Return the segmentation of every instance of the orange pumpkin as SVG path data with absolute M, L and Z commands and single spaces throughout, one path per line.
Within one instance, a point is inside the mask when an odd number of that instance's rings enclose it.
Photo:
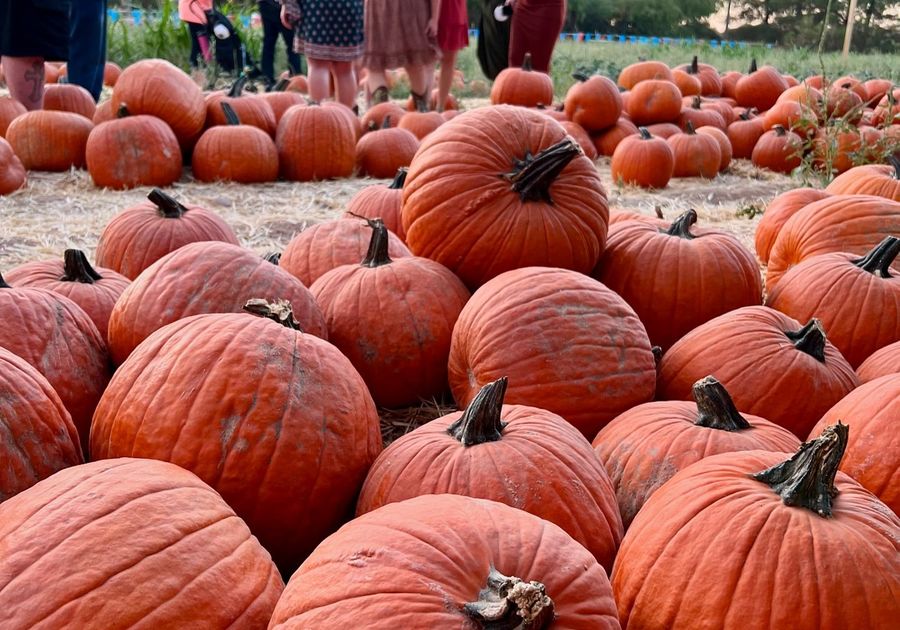
M 19 116 L 26 113 L 26 108 L 17 100 L 9 96 L 0 96 L 0 137 L 5 138 L 8 127 L 11 122 Z
M 900 372 L 900 341 L 888 345 L 875 352 L 871 355 L 856 369 L 861 383 L 867 383 L 883 376 Z
M 116 119 L 116 112 L 113 112 L 111 105 L 111 99 L 107 99 L 99 103 L 96 108 L 94 116 L 92 120 L 95 126 L 96 126 L 103 122 L 107 122 Z
M 690 64 L 685 64 L 678 66 L 675 70 L 683 71 L 689 75 L 698 79 L 701 85 L 701 94 L 706 97 L 716 97 L 722 95 L 722 81 L 716 68 L 709 64 L 699 63 L 698 57 L 695 55 Z
M 312 104 L 308 106 L 293 106 L 286 111 L 279 122 L 276 135 L 280 172 L 284 178 L 294 181 L 306 181 L 347 177 L 352 175 L 356 160 L 356 133 L 345 115 L 336 109 Z
M 702 92 L 702 85 L 699 78 L 682 70 L 674 69 L 672 72 L 672 80 L 684 97 L 696 96 L 700 96 Z
M 533 71 L 531 53 L 525 53 L 521 68 L 510 67 L 501 71 L 494 80 L 490 95 L 491 103 L 495 105 L 503 104 L 530 107 L 535 107 L 541 104 L 550 105 L 553 101 L 553 84 L 550 76 L 544 73 Z
M 408 112 L 401 118 L 400 123 L 396 126 L 411 132 L 417 139 L 422 140 L 446 121 L 441 114 L 435 111 L 429 111 L 427 112 Z
M 819 189 L 807 188 L 798 188 L 781 194 L 774 198 L 767 206 L 755 232 L 755 246 L 758 258 L 763 264 L 768 263 L 770 252 L 781 229 L 792 216 L 810 204 L 828 197 L 829 193 Z
M 702 102 L 699 96 L 696 96 L 691 99 L 691 104 L 683 109 L 679 118 L 678 124 L 684 131 L 687 127 L 687 123 L 690 122 L 695 130 L 705 126 L 712 126 L 720 129 L 724 132 L 728 127 L 723 117 L 718 111 L 711 109 L 702 107 Z
M 673 177 L 700 177 L 711 179 L 715 177 L 719 170 L 722 159 L 721 150 L 716 139 L 706 135 L 700 135 L 695 132 L 692 122 L 688 121 L 684 132 L 672 136 L 666 140 L 672 149 L 675 162 Z
M 192 153 L 192 171 L 196 179 L 203 182 L 222 181 L 230 181 L 242 183 L 272 182 L 277 178 L 279 169 L 277 148 L 271 137 L 260 127 L 243 123 L 229 101 L 224 99 L 218 102 L 229 124 L 223 126 L 216 125 L 208 128 L 199 139 Z M 246 97 L 238 102 L 244 102 Z
M 368 109 L 361 121 L 362 128 L 364 132 L 383 129 L 386 125 L 390 127 L 397 127 L 407 112 L 401 106 L 394 102 L 391 101 L 377 104 Z
M 356 168 L 361 175 L 384 179 L 392 177 L 400 167 L 408 167 L 419 147 L 419 140 L 414 134 L 406 129 L 398 128 L 391 128 L 389 115 L 385 120 L 383 128 L 376 131 L 371 131 L 360 138 L 356 146 Z
M 855 194 L 874 195 L 900 202 L 900 158 L 893 156 L 889 156 L 890 165 L 879 165 L 875 164 L 856 166 L 837 177 L 826 187 L 826 191 L 832 194 Z
M 96 106 L 94 99 L 86 89 L 76 84 L 60 83 L 46 86 L 44 92 L 44 98 L 43 109 L 48 110 L 73 112 L 92 120 L 95 114 Z
M 584 129 L 579 124 L 569 121 L 563 121 L 559 123 L 566 131 L 578 144 L 585 156 L 592 161 L 596 160 L 598 156 L 598 152 L 593 140 Z
M 291 107 L 295 105 L 303 105 L 307 104 L 306 99 L 298 92 L 286 90 L 288 82 L 285 78 L 278 81 L 271 91 L 266 92 L 260 95 L 269 105 L 273 112 L 275 119 L 276 130 L 283 114 Z
M 66 171 L 73 167 L 84 168 L 86 164 L 85 149 L 88 138 L 93 128 L 92 120 L 71 112 L 37 110 L 24 113 L 11 122 L 6 133 L 6 139 L 27 170 L 48 171 Z
M 635 124 L 639 126 L 664 122 L 674 122 L 679 118 L 682 108 L 681 94 L 677 86 L 670 81 L 654 80 L 647 80 L 639 83 L 633 87 L 628 98 L 627 112 Z
M 732 146 L 732 154 L 734 158 L 750 159 L 757 143 L 764 132 L 763 123 L 761 119 L 755 116 L 754 110 L 744 110 L 733 123 L 728 126 L 726 133 Z
M 783 173 L 789 173 L 802 164 L 803 150 L 803 142 L 799 135 L 786 129 L 780 125 L 777 125 L 770 130 L 762 134 L 754 147 L 751 157 L 752 162 L 755 166 Z
M 381 219 L 389 231 L 397 235 L 401 240 L 405 240 L 405 236 L 400 215 L 402 198 L 402 189 L 408 172 L 406 168 L 400 168 L 390 184 L 373 184 L 362 189 L 349 201 L 343 218 Z
M 4 138 L 0 137 L 0 195 L 4 195 L 9 194 L 24 187 L 27 181 L 25 168 L 9 144 Z
M 666 187 L 674 172 L 675 158 L 671 147 L 665 139 L 653 137 L 646 128 L 640 127 L 638 136 L 630 136 L 623 139 L 616 148 L 611 160 L 611 173 L 613 181 L 636 185 L 643 187 L 661 189 Z
M 718 127 L 712 126 L 704 126 L 696 129 L 696 132 L 701 135 L 706 135 L 715 139 L 719 144 L 721 159 L 718 171 L 722 172 L 726 170 L 730 164 L 732 159 L 732 148 L 731 143 L 726 133 Z
M 232 85 L 228 91 L 218 91 L 210 93 L 205 99 L 206 107 L 206 129 L 216 126 L 224 126 L 233 124 L 222 108 L 222 103 L 227 103 L 238 117 L 242 124 L 259 128 L 270 137 L 275 138 L 277 122 L 272 108 L 268 101 L 252 93 L 248 94 L 244 93 L 243 89 L 247 81 L 246 74 L 237 79 Z
M 741 107 L 754 107 L 761 111 L 765 111 L 769 109 L 776 103 L 778 98 L 789 86 L 781 74 L 773 66 L 764 66 L 757 69 L 755 58 L 751 62 L 750 73 L 739 79 L 735 87 L 735 98 Z
M 636 85 L 640 82 L 646 80 L 660 80 L 672 82 L 673 78 L 671 69 L 665 63 L 658 61 L 640 61 L 625 67 L 620 73 L 618 79 L 618 85 L 627 90 L 631 90 Z
M 595 151 L 598 155 L 612 156 L 620 143 L 626 138 L 638 134 L 638 127 L 628 119 L 624 118 L 620 118 L 614 126 L 594 136 L 592 140 Z
M 567 118 L 583 127 L 588 133 L 601 131 L 614 125 L 622 113 L 623 105 L 621 97 L 615 83 L 606 77 L 597 75 L 590 77 L 580 74 L 575 74 L 577 81 L 568 91 L 565 100 L 565 113 Z

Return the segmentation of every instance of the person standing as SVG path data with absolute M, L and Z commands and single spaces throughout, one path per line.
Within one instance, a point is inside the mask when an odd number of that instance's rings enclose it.
M 302 70 L 300 56 L 294 49 L 294 31 L 282 24 L 280 17 L 281 3 L 277 0 L 257 0 L 263 28 L 263 40 L 261 56 L 261 69 L 269 88 L 275 83 L 274 68 L 275 49 L 280 36 L 283 40 L 286 47 L 288 64 L 292 74 L 300 74 Z
M 494 80 L 499 73 L 508 66 L 509 53 L 510 23 L 508 16 L 504 15 L 502 20 L 498 20 L 495 16 L 495 11 L 506 4 L 506 0 L 479 0 L 480 10 L 480 15 L 478 23 L 479 33 L 477 41 L 477 57 L 482 71 L 487 78 Z
M 30 111 L 43 108 L 44 84 L 44 60 L 67 61 L 69 54 L 69 20 L 70 0 L 0 0 L 0 57 L 10 94 Z
M 367 87 L 373 103 L 388 101 L 388 91 L 385 80 L 385 70 L 405 67 L 410 83 L 410 89 L 417 108 L 421 111 L 427 111 L 429 94 L 433 78 L 434 64 L 440 54 L 437 39 L 441 0 L 367 0 L 365 7 L 365 52 L 362 63 L 368 70 Z
M 69 60 L 67 64 L 67 78 L 70 83 L 80 85 L 90 92 L 95 101 L 99 100 L 103 85 L 106 55 L 107 11 L 107 0 L 75 0 L 71 5 L 69 39 Z
M 191 41 L 190 62 L 191 67 L 195 69 L 199 67 L 199 59 L 201 55 L 205 63 L 211 61 L 212 55 L 207 28 L 207 18 L 205 12 L 212 9 L 213 0 L 179 0 L 179 18 L 188 24 Z
M 468 21 L 466 0 L 441 0 L 437 39 L 441 50 L 441 59 L 439 80 L 438 97 L 436 101 L 436 109 L 441 112 L 444 110 L 452 85 L 457 53 L 468 46 Z
M 511 67 L 521 67 L 526 53 L 530 53 L 532 57 L 532 66 L 535 71 L 549 73 L 551 59 L 555 45 L 558 40 L 565 21 L 567 7 L 566 0 L 507 0 L 507 4 L 512 7 L 509 56 L 508 62 Z
M 330 97 L 332 77 L 334 81 L 336 99 L 348 107 L 354 108 L 358 87 L 353 63 L 362 55 L 364 38 L 363 21 L 364 17 L 363 0 L 282 0 L 282 21 L 285 26 L 295 29 L 294 50 L 306 56 L 309 68 L 308 77 L 310 97 L 315 101 L 321 101 Z

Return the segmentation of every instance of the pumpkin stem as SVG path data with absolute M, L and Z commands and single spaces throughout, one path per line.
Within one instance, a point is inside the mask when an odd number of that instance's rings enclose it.
M 391 127 L 391 117 L 390 115 L 386 115 L 383 120 L 382 122 L 381 129 L 383 130 L 390 129 Z
M 694 55 L 688 71 L 689 74 L 699 74 L 699 67 L 698 56 Z
M 275 84 L 270 91 L 277 92 L 281 92 L 285 91 L 290 82 L 289 78 L 280 78 Z
M 116 117 L 120 119 L 127 117 L 131 114 L 127 108 L 127 105 L 123 103 L 119 107 L 116 113 Z
M 389 233 L 381 218 L 367 220 L 369 225 L 373 230 L 367 253 L 361 264 L 363 266 L 373 268 L 389 264 L 393 261 L 388 255 Z
M 651 347 L 651 352 L 654 358 L 655 366 L 658 371 L 659 366 L 664 354 L 661 346 L 655 345 Z
M 666 234 L 689 240 L 696 238 L 691 234 L 690 229 L 697 221 L 697 212 L 693 209 L 689 209 L 675 220 L 666 231 Z
M 893 175 L 894 179 L 900 180 L 900 158 L 896 155 L 892 155 L 887 158 L 889 163 L 894 169 L 894 173 Z
M 694 95 L 692 99 L 692 108 L 697 110 L 701 109 L 702 101 L 700 96 L 698 95 Z
M 891 278 L 890 267 L 900 253 L 900 239 L 893 236 L 888 236 L 874 248 L 866 254 L 863 258 L 853 261 L 853 264 L 865 271 L 882 278 Z
M 766 470 L 750 475 L 755 479 L 767 484 L 780 496 L 785 505 L 806 508 L 826 518 L 832 516 L 832 499 L 837 493 L 834 480 L 848 441 L 849 426 L 839 423 L 825 428 L 820 437 L 802 444 L 797 452 L 787 460 Z
M 684 131 L 684 133 L 688 134 L 689 135 L 695 135 L 695 129 L 692 121 L 688 120 L 686 123 L 686 127 Z
M 90 264 L 86 256 L 83 251 L 75 249 L 67 249 L 64 253 L 64 273 L 60 280 L 65 281 L 78 282 L 88 284 L 92 284 L 98 280 L 104 279 Z
M 758 69 L 757 65 L 757 61 L 755 57 L 751 59 L 751 63 L 749 69 L 748 74 L 750 74 L 757 71 Z
M 157 206 L 159 213 L 166 218 L 180 218 L 189 209 L 156 187 L 148 194 L 148 199 Z
M 0 288 L 1 288 L 7 289 L 14 288 L 6 282 L 3 277 L 1 273 L 0 275 Z
M 228 91 L 227 96 L 231 98 L 236 98 L 241 96 L 245 85 L 247 83 L 248 77 L 245 75 L 241 75 L 232 85 Z
M 524 160 L 516 160 L 513 172 L 501 176 L 512 182 L 512 190 L 518 193 L 523 201 L 543 201 L 553 204 L 549 189 L 551 185 L 565 167 L 577 156 L 582 154 L 580 147 L 573 139 L 567 137 L 556 144 L 542 151 L 536 156 L 526 153 Z
M 585 72 L 581 71 L 576 71 L 570 76 L 576 80 L 582 83 L 588 81 L 589 77 Z
M 825 355 L 826 339 L 825 332 L 819 320 L 813 317 L 807 324 L 797 331 L 784 331 L 786 336 L 798 350 L 802 351 L 823 363 L 825 362 Z
M 551 626 L 555 617 L 554 604 L 551 598 L 547 596 L 544 584 L 536 581 L 525 582 L 517 577 L 509 577 L 500 573 L 492 566 L 488 575 L 486 587 L 481 590 L 477 601 L 468 603 L 463 606 L 464 611 L 482 630 L 542 630 Z
M 508 424 L 502 421 L 501 412 L 508 381 L 507 377 L 503 377 L 484 386 L 468 405 L 461 417 L 448 428 L 447 432 L 466 447 L 484 443 L 497 441 L 501 439 L 503 430 Z
M 277 251 L 272 251 L 264 254 L 263 259 L 272 264 L 278 266 L 282 255 L 282 253 Z
M 393 190 L 398 190 L 402 189 L 405 184 L 406 179 L 408 172 L 408 168 L 404 167 L 400 167 L 397 172 L 392 182 L 387 188 Z
M 529 72 L 533 70 L 532 60 L 532 56 L 530 52 L 526 52 L 524 56 L 523 61 L 521 68 L 523 71 L 527 71 Z
M 698 411 L 697 419 L 694 424 L 698 426 L 725 431 L 738 431 L 752 428 L 747 421 L 738 411 L 730 395 L 721 383 L 712 376 L 708 376 L 694 383 L 692 390 L 693 397 L 697 405 Z
M 289 301 L 285 300 L 278 300 L 271 303 L 264 299 L 253 298 L 247 301 L 242 308 L 245 312 L 265 318 L 270 319 L 290 329 L 301 331 L 299 323 L 294 319 L 291 305 Z
M 240 125 L 241 123 L 239 118 L 237 114 L 228 102 L 222 101 L 221 105 L 226 121 L 228 125 Z
M 665 219 L 661 206 L 657 205 L 654 208 L 655 214 L 658 219 Z
M 642 139 L 646 140 L 650 140 L 653 137 L 650 131 L 645 127 L 639 127 L 638 130 L 640 134 Z
M 775 125 L 774 124 L 773 129 L 778 137 L 783 137 L 786 135 L 786 131 L 784 127 L 781 125 Z

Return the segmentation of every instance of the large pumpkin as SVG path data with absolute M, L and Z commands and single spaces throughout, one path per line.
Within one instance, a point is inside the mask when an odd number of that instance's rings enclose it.
M 257 126 L 244 123 L 227 100 L 222 99 L 219 103 L 227 121 L 225 125 L 216 124 L 205 131 L 197 143 L 192 154 L 192 170 L 196 179 L 203 182 L 222 181 L 231 181 L 241 183 L 257 183 L 274 181 L 279 173 L 278 153 L 274 141 L 264 130 Z M 240 103 L 251 97 L 244 97 Z
M 837 349 L 827 339 L 819 321 L 813 320 L 805 326 L 768 306 L 749 306 L 724 314 L 696 328 L 680 339 L 664 355 L 660 363 L 657 395 L 660 400 L 690 400 L 693 383 L 708 375 L 713 375 L 727 388 L 738 408 L 747 413 L 760 416 L 791 430 L 796 435 L 805 437 L 823 412 L 858 385 L 858 380 L 851 367 Z
M 839 421 L 849 425 L 850 435 L 845 456 L 842 460 L 840 469 L 878 497 L 896 514 L 900 514 L 900 433 L 896 429 L 896 421 L 900 412 L 900 374 L 894 373 L 873 380 L 860 386 L 828 410 L 811 432 L 809 440 L 818 435 L 828 426 Z
M 138 459 L 117 459 L 69 467 L 0 505 L 0 615 L 0 626 L 7 628 L 82 628 L 86 630 L 148 626 L 163 628 L 190 627 L 223 630 L 230 628 L 264 628 L 284 586 L 271 558 L 221 496 L 194 475 L 172 464 Z
M 862 384 L 886 375 L 900 372 L 900 341 L 888 345 L 875 352 L 867 358 L 857 369 L 857 373 Z
M 383 407 L 400 407 L 441 396 L 447 390 L 447 365 L 452 331 L 461 310 L 469 298 L 469 292 L 459 279 L 443 266 L 425 258 L 405 256 L 393 261 L 388 254 L 389 233 L 382 221 L 374 220 L 369 250 L 361 262 L 338 267 L 324 274 L 311 285 L 310 290 L 323 313 L 330 341 L 348 357 L 367 385 L 376 404 Z
M 364 514 L 385 505 L 425 494 L 455 494 L 497 501 L 528 512 L 556 524 L 588 549 L 609 573 L 623 531 L 613 488 L 605 469 L 581 434 L 559 416 L 538 408 L 502 404 L 508 381 L 504 378 L 486 385 L 463 412 L 451 413 L 430 422 L 393 442 L 375 461 L 363 485 L 356 514 Z
M 453 270 L 469 287 L 477 287 L 498 274 L 521 267 L 540 265 L 560 267 L 588 273 L 594 266 L 605 244 L 608 218 L 607 196 L 595 167 L 557 122 L 539 113 L 520 108 L 505 106 L 478 109 L 461 115 L 439 128 L 424 141 L 411 165 L 403 191 L 402 217 L 407 243 L 414 254 L 435 260 Z
M 7 323 L 0 327 L 0 346 L 19 356 L 33 366 L 49 381 L 68 411 L 79 434 L 82 446 L 86 446 L 92 416 L 97 403 L 110 377 L 110 361 L 104 340 L 87 314 L 70 299 L 46 289 L 26 287 L 10 287 L 0 275 L 0 321 Z
M 769 290 L 775 286 L 783 274 L 791 267 L 810 257 L 831 252 L 844 252 L 863 255 L 880 242 L 885 236 L 900 234 L 900 203 L 875 196 L 853 195 L 833 195 L 819 201 L 809 204 L 790 218 L 781 229 L 771 250 L 767 268 L 766 285 Z
M 495 105 L 503 104 L 530 107 L 535 107 L 539 105 L 551 105 L 553 101 L 553 83 L 549 75 L 532 70 L 532 59 L 530 53 L 525 53 L 521 68 L 512 67 L 506 68 L 500 72 L 494 81 L 490 94 L 491 103 Z
M 819 189 L 811 188 L 797 188 L 783 193 L 777 196 L 767 205 L 762 218 L 757 225 L 755 233 L 755 246 L 758 258 L 764 265 L 768 262 L 771 250 L 780 231 L 786 222 L 795 214 L 810 204 L 828 197 L 829 193 Z
M 612 126 L 618 120 L 623 108 L 622 99 L 616 86 L 609 78 L 598 75 L 589 77 L 581 74 L 575 74 L 576 82 L 567 92 L 565 100 L 565 114 L 569 120 L 580 125 L 588 132 L 597 132 Z
M 832 194 L 855 194 L 874 195 L 900 202 L 900 158 L 893 156 L 889 156 L 890 165 L 882 165 L 874 164 L 857 166 L 838 176 L 826 187 L 826 191 Z
M 863 257 L 846 253 L 833 253 L 814 256 L 791 268 L 768 294 L 766 304 L 800 321 L 806 321 L 813 317 L 820 319 L 828 332 L 829 340 L 837 347 L 853 367 L 858 366 L 875 351 L 900 339 L 900 268 L 890 268 L 900 253 L 900 239 L 890 235 Z
M 380 218 L 388 229 L 402 240 L 405 240 L 405 233 L 403 229 L 401 217 L 402 190 L 408 172 L 406 168 L 400 168 L 396 173 L 390 184 L 373 184 L 362 189 L 349 201 L 343 218 L 356 218 L 375 219 Z
M 136 115 L 145 114 L 157 117 L 166 122 L 174 133 L 182 148 L 191 147 L 202 131 L 206 117 L 206 105 L 200 88 L 188 75 L 168 61 L 161 59 L 145 59 L 136 62 L 123 70 L 116 83 L 111 105 L 113 111 L 118 111 L 122 105 L 126 105 L 129 112 Z
M 371 238 L 372 221 L 336 219 L 312 225 L 293 237 L 285 248 L 280 260 L 279 265 L 301 281 L 308 288 L 320 277 L 329 271 L 343 265 L 357 264 L 366 256 Z M 408 249 L 398 237 L 391 233 L 388 237 L 388 255 L 393 259 L 411 255 Z
M 687 332 L 717 316 L 744 306 L 762 304 L 762 283 L 758 266 L 751 252 L 732 234 L 717 229 L 693 227 L 697 220 L 697 212 L 690 209 L 663 230 L 645 220 L 619 224 L 611 231 L 607 247 L 593 274 L 598 280 L 621 296 L 634 310 L 646 328 L 651 344 L 667 349 Z
M 76 249 L 67 249 L 62 259 L 27 263 L 11 270 L 6 275 L 6 280 L 15 287 L 30 287 L 47 289 L 71 299 L 91 318 L 102 338 L 106 341 L 109 317 L 113 307 L 121 294 L 130 283 L 128 279 L 114 271 L 100 267 L 96 269 L 91 266 L 84 252 Z
M 270 263 L 252 252 L 231 244 L 216 242 L 200 242 L 186 245 L 160 259 L 139 276 L 122 294 L 110 315 L 109 330 L 109 347 L 114 362 L 119 366 L 143 340 L 165 325 L 192 315 L 211 313 L 240 313 L 247 300 L 259 297 L 272 300 L 283 299 L 290 303 L 303 332 L 326 338 L 324 319 L 312 296 L 302 283 L 283 269 Z
M 538 407 L 561 415 L 590 439 L 610 420 L 628 408 L 651 400 L 656 379 L 655 360 L 645 328 L 629 305 L 611 290 L 592 278 L 568 270 L 532 267 L 508 272 L 495 278 L 476 291 L 462 312 L 453 333 L 449 366 L 449 378 L 454 397 L 460 406 L 468 404 L 486 383 L 508 375 L 510 383 L 506 402 Z
M 611 175 L 614 182 L 636 185 L 643 187 L 661 189 L 667 186 L 674 172 L 675 160 L 672 148 L 665 139 L 652 136 L 646 127 L 640 127 L 638 135 L 624 138 L 615 149 L 611 162 Z
M 704 458 L 720 453 L 753 450 L 792 452 L 800 446 L 800 440 L 787 430 L 761 417 L 739 413 L 726 389 L 714 377 L 707 377 L 696 382 L 691 389 L 694 402 L 680 401 L 663 401 L 646 403 L 630 409 L 616 418 L 599 432 L 593 442 L 597 454 L 610 474 L 626 529 L 652 494 L 679 471 Z
M 276 139 L 281 174 L 286 180 L 305 181 L 347 177 L 353 173 L 356 151 L 356 132 L 344 114 L 336 109 L 312 104 L 308 106 L 293 106 L 286 111 L 278 124 Z
M 132 280 L 161 257 L 189 243 L 204 241 L 220 241 L 237 245 L 238 241 L 230 227 L 216 214 L 200 206 L 183 204 L 155 188 L 148 195 L 149 201 L 126 209 L 112 218 L 100 235 L 95 257 L 98 265 L 112 269 Z
M 368 132 L 360 138 L 356 146 L 356 166 L 360 175 L 383 179 L 392 177 L 400 167 L 408 167 L 419 147 L 419 140 L 411 131 L 401 128 L 391 128 L 387 117 L 383 128 Z
M 800 630 L 861 627 L 886 630 L 895 627 L 900 614 L 900 600 L 897 596 L 900 555 L 897 551 L 900 520 L 855 481 L 837 469 L 847 441 L 846 425 L 838 425 L 800 448 L 794 456 L 760 451 L 720 454 L 703 460 L 678 473 L 652 496 L 635 519 L 622 544 L 611 580 L 623 627 L 686 629 L 702 625 L 712 628 L 789 628 Z
M 719 171 L 722 172 L 728 168 L 732 160 L 732 145 L 725 131 L 717 127 L 711 126 L 705 126 L 696 129 L 697 134 L 702 135 L 706 135 L 716 140 L 720 149 L 720 157 Z
M 153 186 L 166 187 L 180 179 L 182 172 L 182 156 L 177 138 L 167 124 L 155 116 L 145 115 L 131 116 L 124 104 L 117 114 L 117 118 L 97 125 L 90 133 L 86 146 L 86 164 L 95 186 L 117 189 L 133 188 L 139 186 Z
M 93 128 L 92 120 L 71 112 L 38 110 L 28 112 L 19 116 L 10 123 L 6 133 L 6 139 L 27 170 L 46 171 L 66 171 L 73 167 L 82 168 L 86 165 L 85 150 L 88 138 Z
M 370 630 L 389 630 L 399 628 L 518 628 L 566 630 L 610 630 L 620 628 L 605 570 L 586 549 L 557 526 L 526 512 L 492 501 L 447 494 L 423 496 L 391 504 L 353 520 L 323 542 L 292 577 L 276 608 L 269 627 L 273 630 L 338 627 L 364 627 Z
M 4 138 L 0 137 L 0 195 L 5 195 L 13 192 L 25 186 L 27 179 L 25 168 L 9 144 Z
M 69 414 L 58 395 L 44 376 L 22 358 L 0 346 L 0 436 L 0 461 L 4 462 L 0 470 L 0 503 L 60 470 L 83 462 L 78 434 Z
M 377 412 L 364 384 L 347 359 L 332 344 L 300 331 L 287 302 L 272 304 L 253 299 L 246 309 L 264 317 L 244 313 L 204 315 L 183 319 L 161 329 L 143 342 L 117 371 L 98 406 L 91 435 L 92 454 L 96 458 L 137 457 L 166 460 L 192 471 L 214 488 L 248 524 L 284 572 L 289 573 L 326 536 L 338 526 L 351 508 L 367 471 L 382 447 Z M 147 405 L 147 397 L 152 396 L 155 404 Z

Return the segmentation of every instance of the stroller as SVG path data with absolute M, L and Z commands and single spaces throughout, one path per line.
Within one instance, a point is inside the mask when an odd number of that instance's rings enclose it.
M 235 27 L 227 17 L 216 8 L 216 2 L 212 2 L 212 8 L 204 12 L 207 19 L 207 34 L 210 41 L 214 46 L 214 61 L 217 71 L 222 71 L 233 76 L 245 76 L 251 80 L 262 77 L 262 73 L 250 54 Z

